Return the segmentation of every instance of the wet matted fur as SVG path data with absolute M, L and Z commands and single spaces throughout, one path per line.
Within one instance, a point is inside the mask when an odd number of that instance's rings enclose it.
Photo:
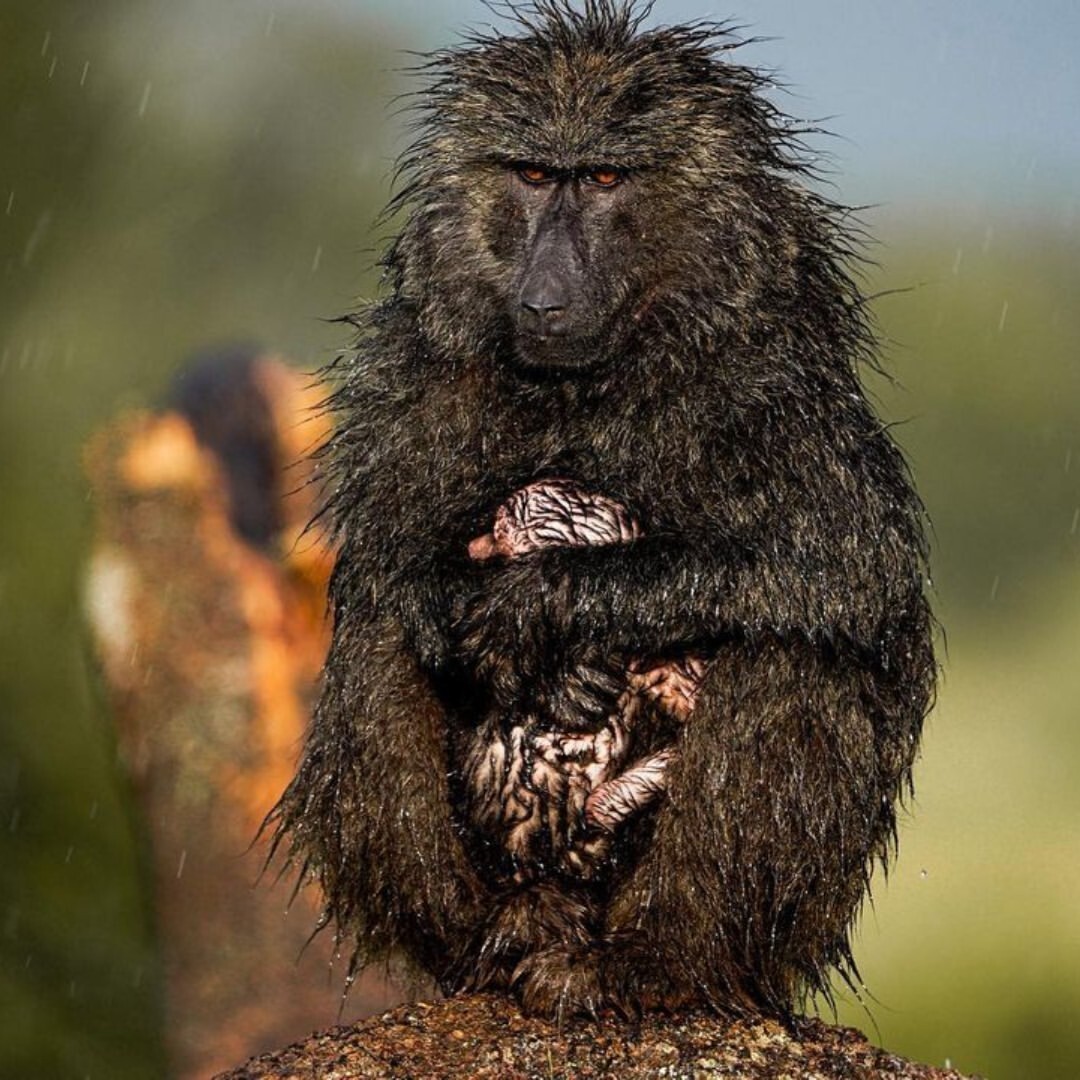
M 385 258 L 386 298 L 354 317 L 359 344 L 330 371 L 338 428 L 323 458 L 339 555 L 330 591 L 335 630 L 321 697 L 297 775 L 271 818 L 279 837 L 325 891 L 327 916 L 356 947 L 358 963 L 402 955 L 451 992 L 470 986 L 505 986 L 543 1014 L 704 1004 L 722 1012 L 791 1013 L 808 993 L 826 990 L 831 969 L 852 975 L 849 937 L 875 863 L 887 859 L 935 679 L 922 512 L 900 454 L 865 399 L 857 369 L 877 348 L 851 267 L 858 246 L 845 211 L 809 190 L 798 131 L 765 96 L 767 77 L 732 61 L 737 43 L 723 26 L 703 24 L 644 30 L 641 10 L 607 0 L 510 8 L 508 33 L 492 30 L 428 58 L 416 143 L 403 159 L 403 186 L 393 205 L 406 219 Z M 615 840 L 599 874 L 584 881 L 537 864 L 526 885 L 492 872 L 461 792 L 460 742 L 493 714 L 540 716 L 540 725 L 587 730 L 602 710 L 610 659 L 704 649 L 711 659 L 689 722 L 649 736 L 674 747 L 664 796 Z M 552 370 L 523 365 L 511 315 L 530 229 L 508 192 L 515 167 L 535 161 L 559 170 L 618 165 L 628 194 L 602 236 L 581 239 L 591 262 L 575 335 L 581 366 Z M 641 537 L 618 545 L 543 549 L 513 560 L 470 561 L 467 548 L 513 491 L 555 476 L 618 501 L 642 524 Z

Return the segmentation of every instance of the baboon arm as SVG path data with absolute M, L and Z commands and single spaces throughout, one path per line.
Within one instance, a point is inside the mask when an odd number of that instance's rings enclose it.
M 642 981 L 673 978 L 682 988 L 706 987 L 717 1003 L 784 1008 L 801 978 L 816 988 L 825 984 L 827 966 L 848 964 L 847 928 L 865 890 L 872 861 L 885 856 L 895 825 L 893 805 L 910 771 L 928 690 L 925 679 L 902 694 L 886 692 L 856 663 L 806 642 L 795 644 L 764 638 L 753 650 L 737 643 L 721 649 L 707 675 L 693 720 L 682 729 L 652 845 L 610 908 L 610 932 L 640 934 L 656 954 Z M 915 642 L 923 665 L 930 665 L 928 638 Z
M 355 927 L 362 955 L 369 960 L 400 949 L 430 971 L 462 948 L 465 931 L 475 918 L 482 891 L 451 821 L 445 738 L 446 714 L 404 641 L 402 627 L 391 619 L 372 619 L 363 627 L 339 622 L 316 719 L 297 774 L 276 812 L 279 834 L 291 833 L 295 857 L 306 862 L 321 880 L 330 914 L 341 924 Z
M 404 628 L 405 642 L 414 654 L 420 667 L 427 672 L 441 671 L 451 659 L 453 647 L 453 628 L 464 612 L 469 598 L 474 594 L 477 586 L 477 573 L 475 567 L 465 559 L 442 556 L 433 550 L 412 562 L 388 585 L 392 608 Z
M 758 554 L 748 545 L 715 546 L 668 537 L 642 539 L 631 544 L 537 552 L 497 569 L 483 598 L 475 603 L 472 628 L 488 640 L 476 648 L 491 650 L 524 641 L 531 656 L 561 644 L 574 649 L 601 644 L 612 651 L 660 651 L 674 644 L 715 640 L 731 633 L 797 635 L 875 649 L 885 624 L 917 603 L 922 587 L 916 559 L 901 552 L 871 551 L 861 577 L 853 563 L 810 550 Z
M 394 533 L 392 521 L 371 510 L 367 516 L 375 518 L 374 524 L 350 533 L 338 556 L 331 592 L 335 604 L 335 621 L 385 619 L 397 624 L 402 634 L 402 648 L 413 655 L 422 671 L 432 673 L 444 668 L 451 654 L 452 628 L 465 609 L 468 598 L 477 591 L 478 566 L 468 558 L 464 543 L 456 554 L 444 538 L 426 529 L 402 534 Z
M 784 634 L 794 631 L 828 637 L 863 637 L 880 614 L 880 599 L 868 594 L 857 607 L 848 597 L 853 587 L 844 569 L 793 551 L 778 557 L 775 551 L 760 555 L 748 545 L 710 546 L 705 542 L 666 538 L 654 540 L 646 539 L 628 546 L 566 553 L 554 572 L 566 580 L 562 587 L 573 611 L 572 638 L 593 641 L 599 636 L 613 644 L 648 650 L 662 649 L 674 642 L 709 640 L 735 631 L 746 633 L 766 632 Z

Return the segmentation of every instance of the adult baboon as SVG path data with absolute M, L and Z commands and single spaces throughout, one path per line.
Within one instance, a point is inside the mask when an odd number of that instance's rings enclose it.
M 332 370 L 339 429 L 324 453 L 339 554 L 331 589 L 335 632 L 321 699 L 299 771 L 274 814 L 279 835 L 323 886 L 329 918 L 356 943 L 359 963 L 396 952 L 433 975 L 445 991 L 504 986 L 543 1014 L 704 1004 L 723 1012 L 790 1012 L 808 992 L 825 990 L 830 969 L 852 973 L 848 936 L 875 861 L 887 858 L 934 681 L 921 508 L 899 453 L 868 405 L 855 369 L 875 351 L 863 300 L 848 270 L 854 247 L 844 212 L 802 185 L 807 169 L 795 129 L 762 94 L 769 80 L 729 58 L 736 44 L 724 27 L 706 24 L 643 30 L 641 9 L 610 0 L 542 0 L 510 11 L 514 32 L 480 35 L 430 58 L 419 136 L 404 160 L 405 184 L 392 205 L 408 216 L 384 260 L 389 296 L 357 316 L 358 347 Z M 508 499 L 532 485 L 554 483 L 633 518 L 637 535 L 539 544 L 522 554 L 469 559 Z M 686 719 L 643 696 L 624 732 L 612 728 L 635 664 L 667 672 L 685 656 L 701 660 Z M 654 763 L 657 784 L 600 838 L 571 789 L 615 782 Z

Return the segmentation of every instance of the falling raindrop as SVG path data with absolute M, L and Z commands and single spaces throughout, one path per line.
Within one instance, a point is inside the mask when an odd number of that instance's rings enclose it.
M 68 846 L 64 859 L 64 864 L 70 864 L 72 858 L 75 850 L 75 846 Z
M 963 247 L 957 247 L 954 260 L 952 267 L 952 275 L 956 276 L 959 272 L 963 259 L 964 251 Z
M 152 91 L 152 81 L 147 81 L 144 87 L 138 110 L 138 115 L 140 119 L 145 115 L 150 99 Z
M 51 41 L 51 29 L 45 33 L 45 34 L 40 54 L 43 58 L 46 55 Z
M 5 210 L 5 216 L 9 216 L 11 215 L 14 203 L 15 193 L 13 189 L 9 194 Z
M 79 82 L 80 87 L 84 86 L 86 81 L 90 65 L 90 61 L 88 60 L 84 62 L 84 63 Z
M 179 863 L 176 875 L 177 879 L 180 879 L 183 873 L 186 862 L 187 854 L 186 849 L 183 849 L 180 856 Z
M 1005 326 L 1009 308 L 1009 302 L 1004 300 L 998 324 L 998 332 L 1001 333 Z
M 323 250 L 321 245 L 316 247 L 312 263 L 311 272 L 314 273 L 318 271 L 321 262 L 322 250 Z
M 58 60 L 58 56 L 54 55 L 49 68 L 47 77 L 51 80 L 55 72 L 57 66 Z
M 1000 575 L 995 575 L 990 593 L 990 600 L 992 601 L 996 600 L 1000 583 Z
M 25 245 L 22 256 L 22 266 L 28 266 L 33 259 L 43 239 L 48 231 L 52 216 L 51 211 L 47 210 L 40 214 L 36 223 Z

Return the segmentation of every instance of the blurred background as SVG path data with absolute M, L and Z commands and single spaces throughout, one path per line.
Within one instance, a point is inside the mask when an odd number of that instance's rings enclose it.
M 144 835 L 87 644 L 78 598 L 92 521 L 79 450 L 91 432 L 123 410 L 158 403 L 183 358 L 208 344 L 252 340 L 313 370 L 348 340 L 329 320 L 375 289 L 371 265 L 384 239 L 370 224 L 385 199 L 403 124 L 391 98 L 406 87 L 404 49 L 434 47 L 493 17 L 479 0 L 189 0 L 7 1 L 0 8 L 0 671 L 0 1077 L 164 1076 L 161 967 L 149 897 Z M 1034 0 L 1022 10 L 1004 0 L 863 0 L 745 0 L 737 10 L 700 0 L 658 0 L 651 22 L 730 16 L 757 38 L 741 56 L 783 78 L 782 107 L 838 133 L 814 143 L 827 157 L 831 195 L 860 206 L 877 241 L 868 277 L 895 382 L 873 379 L 871 390 L 909 456 L 932 519 L 943 682 L 928 728 L 897 864 L 865 912 L 856 952 L 868 990 L 863 1004 L 846 994 L 839 1016 L 898 1053 L 992 1077 L 1067 1077 L 1080 1071 L 1080 457 L 1080 67 L 1080 9 L 1070 0 Z M 338 998 L 328 989 L 326 1024 L 335 1022 Z

